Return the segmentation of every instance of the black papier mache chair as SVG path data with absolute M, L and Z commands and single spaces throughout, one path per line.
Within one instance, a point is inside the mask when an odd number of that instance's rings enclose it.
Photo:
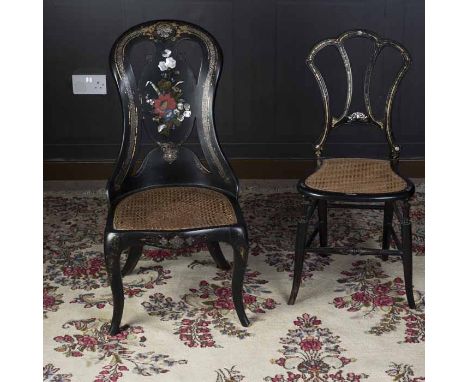
M 232 295 L 236 311 L 242 325 L 249 326 L 243 303 L 243 281 L 248 255 L 247 229 L 238 202 L 238 182 L 218 144 L 213 117 L 213 103 L 222 60 L 220 47 L 212 36 L 200 27 L 182 21 L 151 21 L 131 28 L 117 39 L 111 51 L 111 65 L 119 89 L 123 112 L 124 127 L 122 144 L 114 172 L 107 184 L 109 211 L 105 230 L 104 247 L 105 260 L 113 296 L 113 314 L 110 330 L 111 336 L 119 332 L 124 305 L 123 277 L 134 270 L 145 244 L 170 248 L 190 243 L 193 239 L 206 241 L 210 253 L 219 268 L 229 269 L 230 265 L 223 256 L 218 242 L 227 242 L 233 247 L 234 259 L 232 282 Z M 195 128 L 205 161 L 204 165 L 195 153 L 184 145 Z M 144 137 L 154 146 L 137 169 L 136 159 Z M 125 264 L 121 270 L 121 255 L 124 250 L 129 250 Z
M 409 199 L 415 192 L 414 183 L 398 174 L 398 164 L 400 148 L 394 141 L 391 122 L 392 105 L 397 89 L 411 62 L 410 56 L 406 49 L 396 42 L 380 38 L 374 33 L 363 30 L 352 30 L 341 34 L 338 38 L 321 41 L 313 47 L 306 61 L 319 85 L 324 107 L 324 129 L 315 148 L 318 167 L 315 172 L 298 183 L 298 191 L 303 195 L 304 215 L 298 224 L 296 241 L 293 286 L 289 300 L 290 305 L 294 304 L 300 287 L 305 252 L 309 251 L 321 254 L 379 255 L 386 261 L 389 255 L 402 257 L 407 300 L 410 308 L 415 308 L 412 280 L 412 242 Z M 329 247 L 327 237 L 327 208 L 351 208 L 384 210 L 382 249 L 345 247 Z M 366 123 L 375 126 L 384 132 L 390 152 L 389 160 L 358 158 L 322 158 L 322 152 L 329 133 L 333 128 L 350 123 Z M 345 69 L 347 81 L 347 90 L 344 112 L 339 116 L 333 116 L 330 109 L 329 94 L 323 77 L 315 63 L 315 55 L 327 46 L 335 47 L 341 56 Z M 401 54 L 402 64 L 391 86 L 386 98 L 383 116 L 380 120 L 375 116 L 371 104 L 370 89 L 373 70 L 377 59 L 385 47 L 391 47 Z M 363 89 L 365 112 L 350 112 L 353 88 L 351 63 L 344 45 L 345 40 L 364 37 L 372 42 L 373 47 L 370 59 L 365 71 Z M 309 235 L 308 226 L 316 208 L 318 212 L 318 222 Z M 401 239 L 397 236 L 392 224 L 394 213 L 400 222 Z M 319 247 L 310 247 L 317 234 L 319 238 Z M 389 250 L 392 238 L 396 246 L 396 250 Z

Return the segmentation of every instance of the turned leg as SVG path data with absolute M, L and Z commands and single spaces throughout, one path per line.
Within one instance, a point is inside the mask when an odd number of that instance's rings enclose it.
M 318 204 L 319 226 L 319 236 L 320 246 L 325 248 L 328 244 L 327 220 L 327 201 L 319 201 Z
M 108 273 L 109 283 L 110 283 L 113 297 L 113 313 L 111 325 L 109 332 L 110 335 L 116 335 L 120 330 L 120 325 L 122 317 L 124 305 L 124 295 L 120 265 L 120 258 L 122 250 L 120 242 L 121 242 L 120 238 L 115 234 L 111 233 L 106 235 L 105 234 L 104 251 L 106 267 Z
M 233 245 L 234 255 L 234 262 L 232 278 L 232 295 L 235 308 L 237 314 L 242 326 L 246 327 L 250 325 L 250 323 L 246 315 L 244 307 L 243 296 L 243 282 L 245 271 L 247 266 L 247 262 L 248 254 L 247 246 L 241 245 Z
M 303 218 L 299 222 L 297 227 L 295 251 L 294 268 L 293 284 L 289 300 L 287 305 L 293 305 L 296 299 L 301 282 L 304 258 L 305 254 L 305 250 L 307 235 L 307 230 L 309 223 L 311 217 L 316 206 L 317 202 L 312 203 L 306 202 L 305 208 L 305 212 Z
M 223 270 L 228 270 L 230 269 L 230 265 L 228 261 L 225 258 L 218 242 L 209 242 L 207 243 L 208 249 L 217 267 Z
M 327 205 L 327 201 L 323 200 L 318 202 L 319 228 L 319 238 L 320 246 L 325 248 L 328 244 L 328 225 L 327 221 L 328 221 L 327 217 L 328 213 Z M 325 254 L 320 254 L 320 256 L 324 257 L 328 256 Z
M 122 269 L 122 276 L 125 276 L 129 274 L 133 271 L 142 255 L 143 245 L 136 245 L 129 248 L 128 255 L 126 262 L 123 268 Z
M 414 300 L 412 279 L 413 271 L 412 244 L 412 237 L 410 215 L 410 206 L 408 201 L 404 201 L 402 210 L 403 214 L 403 218 L 401 223 L 401 227 L 402 247 L 403 253 L 402 257 L 404 272 L 405 287 L 407 299 L 408 304 L 411 309 L 415 309 L 416 305 Z
M 383 233 L 382 244 L 382 249 L 389 249 L 389 248 L 391 241 L 391 235 L 390 231 L 392 226 L 394 208 L 393 206 L 393 202 L 385 202 L 384 211 Z M 382 260 L 387 261 L 388 259 L 388 255 L 381 255 Z

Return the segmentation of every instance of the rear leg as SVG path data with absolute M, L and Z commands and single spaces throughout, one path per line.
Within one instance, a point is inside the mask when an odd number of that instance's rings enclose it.
M 225 258 L 220 247 L 219 242 L 208 242 L 207 246 L 210 253 L 212 257 L 218 268 L 222 269 L 223 270 L 228 270 L 231 268 L 229 263 Z
M 319 220 L 318 224 L 319 232 L 319 237 L 320 247 L 328 247 L 328 206 L 326 200 L 319 200 L 318 203 L 318 214 Z M 322 257 L 328 257 L 327 254 L 318 254 Z
M 237 246 L 233 245 L 234 255 L 234 263 L 232 279 L 232 295 L 235 308 L 237 314 L 242 326 L 247 327 L 251 324 L 250 323 L 245 312 L 245 309 L 243 299 L 243 282 L 246 269 L 247 265 L 248 251 L 247 246 Z
M 389 249 L 390 244 L 391 240 L 391 235 L 390 237 L 391 232 L 394 209 L 393 202 L 385 202 L 384 211 L 383 235 L 382 242 L 382 249 L 386 250 Z M 382 260 L 387 261 L 388 259 L 388 255 L 381 255 Z
M 129 274 L 133 271 L 142 255 L 143 245 L 136 245 L 129 248 L 128 255 L 126 262 L 123 268 L 122 269 L 122 276 L 125 276 Z

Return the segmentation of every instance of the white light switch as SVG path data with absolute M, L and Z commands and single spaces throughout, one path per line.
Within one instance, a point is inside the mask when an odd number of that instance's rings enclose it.
M 89 75 L 72 75 L 73 94 L 83 94 L 102 95 L 107 94 L 106 81 L 106 75 L 87 74 Z

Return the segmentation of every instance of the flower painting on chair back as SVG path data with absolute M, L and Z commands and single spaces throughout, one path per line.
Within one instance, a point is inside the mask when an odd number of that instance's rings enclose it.
M 162 53 L 159 61 L 155 69 L 160 72 L 160 79 L 155 83 L 149 80 L 145 82 L 145 101 L 147 109 L 155 123 L 156 133 L 169 137 L 174 130 L 187 118 L 191 117 L 191 106 L 183 97 L 183 91 L 181 87 L 184 81 L 180 79 L 180 71 L 177 67 L 177 61 L 172 55 L 172 51 L 166 48 Z

